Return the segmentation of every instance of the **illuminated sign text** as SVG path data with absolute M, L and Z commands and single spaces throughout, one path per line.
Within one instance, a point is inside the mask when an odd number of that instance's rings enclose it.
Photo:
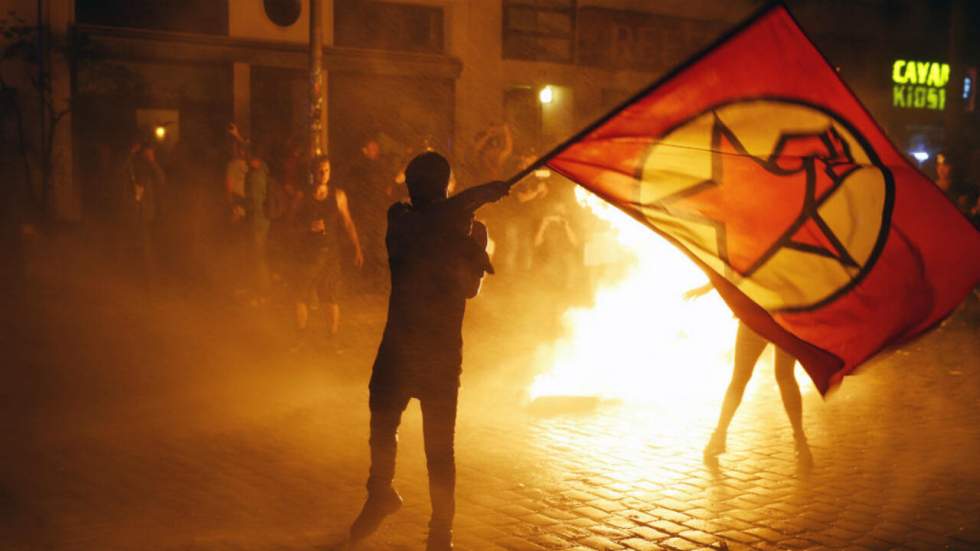
M 945 87 L 950 80 L 950 66 L 946 63 L 911 60 L 895 60 L 892 68 L 893 94 L 893 106 L 903 108 L 915 108 L 941 110 L 945 109 L 946 97 Z

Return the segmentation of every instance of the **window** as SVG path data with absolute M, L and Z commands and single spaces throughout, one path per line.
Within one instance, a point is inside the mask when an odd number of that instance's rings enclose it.
M 724 25 L 719 22 L 688 19 L 679 17 L 594 7 L 590 6 L 581 8 L 579 15 L 577 62 L 582 65 L 645 71 L 662 71 L 679 63 L 718 36 L 724 31 Z
M 76 19 L 79 23 L 109 26 L 196 33 L 227 35 L 228 31 L 229 4 L 228 0 L 170 0 L 163 2 L 135 2 L 131 0 L 75 0 Z
M 514 153 L 522 156 L 532 149 L 540 146 L 542 129 L 542 114 L 541 105 L 538 99 L 537 90 L 530 86 L 509 88 L 504 91 L 504 120 L 510 127 L 512 134 Z
M 571 63 L 574 55 L 575 17 L 575 0 L 503 0 L 503 58 Z
M 264 0 L 263 4 L 267 17 L 274 23 L 279 26 L 286 27 L 293 25 L 299 18 L 302 10 L 300 0 Z
M 443 9 L 439 7 L 425 6 L 366 0 L 345 0 L 334 3 L 335 44 L 341 46 L 374 49 L 432 53 L 444 53 Z

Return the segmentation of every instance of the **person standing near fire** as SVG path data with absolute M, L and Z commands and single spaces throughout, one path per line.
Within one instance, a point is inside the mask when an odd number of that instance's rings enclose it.
M 734 364 L 732 376 L 723 401 L 721 411 L 715 428 L 703 452 L 704 460 L 709 463 L 716 461 L 718 456 L 727 450 L 727 431 L 740 404 L 746 388 L 759 358 L 769 342 L 743 322 L 739 321 L 735 342 Z M 805 471 L 814 463 L 803 426 L 801 393 L 794 373 L 796 360 L 792 355 L 774 344 L 774 373 L 785 411 L 792 427 L 794 442 L 794 448 L 798 466 Z M 687 299 L 697 298 L 709 292 L 713 287 L 710 283 L 686 292 L 684 296 Z
M 473 219 L 476 208 L 505 196 L 510 188 L 505 182 L 492 182 L 466 190 L 447 199 L 451 166 L 439 153 L 427 152 L 412 159 L 405 172 L 411 203 L 396 203 L 388 209 L 386 240 L 391 277 L 391 288 L 387 320 L 369 385 L 371 467 L 367 484 L 368 498 L 350 529 L 351 541 L 356 544 L 377 530 L 384 518 L 399 509 L 403 501 L 393 487 L 398 429 L 402 414 L 412 397 L 420 400 L 432 508 L 427 547 L 428 551 L 452 550 L 452 528 L 455 509 L 455 477 L 454 436 L 462 358 L 462 325 L 466 300 L 477 294 L 484 273 L 494 272 L 486 251 L 487 239 L 486 227 Z

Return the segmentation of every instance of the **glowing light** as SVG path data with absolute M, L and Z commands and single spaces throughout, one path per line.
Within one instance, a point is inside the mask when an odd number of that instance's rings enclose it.
M 554 98 L 554 93 L 552 88 L 550 85 L 546 85 L 540 90 L 539 95 L 539 101 L 543 104 L 548 104 L 552 102 Z
M 163 141 L 166 137 L 167 131 L 165 127 L 161 125 L 157 125 L 154 130 L 154 134 L 157 139 Z
M 893 92 L 893 106 L 903 108 L 911 108 L 941 110 L 945 109 L 946 97 L 945 87 L 950 79 L 950 64 L 933 61 L 901 60 L 894 60 L 892 70 Z
M 577 198 L 600 217 L 611 223 L 620 251 L 613 252 L 629 263 L 626 273 L 620 280 L 598 290 L 593 309 L 571 308 L 563 316 L 567 337 L 539 351 L 540 358 L 553 366 L 551 371 L 538 377 L 532 386 L 531 397 L 547 395 L 594 395 L 617 399 L 665 402 L 686 408 L 704 401 L 718 402 L 730 378 L 736 322 L 722 300 L 714 293 L 697 300 L 684 300 L 685 292 L 706 283 L 705 275 L 676 248 L 630 217 L 581 188 L 577 188 Z
M 920 163 L 927 161 L 930 157 L 929 152 L 918 150 L 920 151 L 914 151 L 910 154 Z
M 906 84 L 923 85 L 931 87 L 944 87 L 950 79 L 950 64 L 932 61 L 896 60 L 893 63 L 892 81 L 897 84 Z

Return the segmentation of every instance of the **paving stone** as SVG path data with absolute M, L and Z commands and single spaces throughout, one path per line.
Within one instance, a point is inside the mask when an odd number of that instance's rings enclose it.
M 753 535 L 766 542 L 776 542 L 786 538 L 783 534 L 769 528 L 762 527 L 746 529 L 746 533 Z
M 643 539 L 635 538 L 631 538 L 619 542 L 631 550 L 638 551 L 660 551 L 666 549 L 664 546 Z
M 531 536 L 529 540 L 543 548 L 548 549 L 567 549 L 573 546 L 571 542 L 556 535 L 548 533 L 550 534 L 542 534 Z
M 650 526 L 664 532 L 668 533 L 672 535 L 676 535 L 688 529 L 687 527 L 667 520 L 659 520 L 649 524 Z
M 548 548 L 522 537 L 509 536 L 496 541 L 497 545 L 512 551 L 544 551 Z
M 621 529 L 628 529 L 637 526 L 639 523 L 628 518 L 615 514 L 603 519 L 603 523 L 606 525 Z
M 700 530 L 688 530 L 678 534 L 679 536 L 703 545 L 711 545 L 717 542 L 719 540 L 716 536 Z
M 599 536 L 589 536 L 591 537 L 584 538 L 578 541 L 578 543 L 592 549 L 600 551 L 624 549 L 624 546 L 617 543 L 605 537 Z
M 679 551 L 688 551 L 702 547 L 702 545 L 679 537 L 674 537 L 660 542 L 666 548 Z
M 598 524 L 589 529 L 593 534 L 600 535 L 612 539 L 619 539 L 627 537 L 632 533 L 630 531 L 606 525 Z
M 812 548 L 815 544 L 815 542 L 809 540 L 798 538 L 789 538 L 787 539 L 783 539 L 779 541 L 779 545 L 786 549 L 807 549 Z
M 668 538 L 672 534 L 647 526 L 639 526 L 631 529 L 629 531 L 648 541 L 656 541 Z
M 734 530 L 726 530 L 728 531 L 719 532 L 718 536 L 726 540 L 731 540 L 742 543 L 752 543 L 760 540 L 759 538 L 746 532 Z
M 683 512 L 678 512 L 674 510 L 659 507 L 648 512 L 650 515 L 659 519 L 671 521 L 677 523 L 683 523 L 691 518 L 690 515 L 686 514 Z
M 625 510 L 627 508 L 623 504 L 605 499 L 597 499 L 589 502 L 589 506 L 599 509 L 608 513 L 612 513 Z
M 595 520 L 601 520 L 606 518 L 610 516 L 608 512 L 589 506 L 585 507 L 580 507 L 573 510 L 573 512 L 579 515 Z
M 648 524 L 657 520 L 658 518 L 645 512 L 634 510 L 624 511 L 619 513 L 627 518 L 636 523 L 643 524 Z
M 543 509 L 540 514 L 556 521 L 568 521 L 578 517 L 574 513 L 555 507 L 551 507 Z

